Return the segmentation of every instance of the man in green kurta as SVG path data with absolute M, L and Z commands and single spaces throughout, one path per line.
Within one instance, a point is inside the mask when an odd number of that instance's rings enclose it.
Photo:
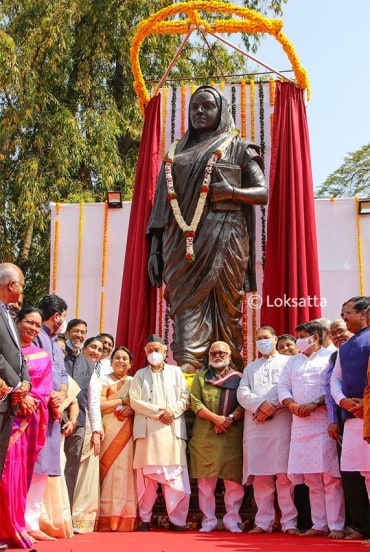
M 215 510 L 216 505 L 214 493 L 218 478 L 224 479 L 225 493 L 224 497 L 226 513 L 223 519 L 224 527 L 231 532 L 241 532 L 239 524 L 241 520 L 239 512 L 244 496 L 244 488 L 241 483 L 243 458 L 242 452 L 243 416 L 243 410 L 237 403 L 236 392 L 240 382 L 241 374 L 230 367 L 231 349 L 227 343 L 219 341 L 211 345 L 209 353 L 209 365 L 207 369 L 199 372 L 193 379 L 191 395 L 191 406 L 196 415 L 193 430 L 193 434 L 189 445 L 190 455 L 190 467 L 191 477 L 198 479 L 199 499 L 199 506 L 203 515 L 201 532 L 209 532 L 215 529 L 217 525 Z

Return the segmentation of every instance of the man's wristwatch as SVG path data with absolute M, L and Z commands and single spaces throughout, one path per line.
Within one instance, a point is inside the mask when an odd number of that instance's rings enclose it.
M 235 419 L 235 417 L 233 413 L 232 413 L 228 415 L 227 418 L 231 420 L 233 423 Z
M 317 399 L 312 401 L 312 403 L 318 406 L 321 406 L 321 399 L 319 398 Z

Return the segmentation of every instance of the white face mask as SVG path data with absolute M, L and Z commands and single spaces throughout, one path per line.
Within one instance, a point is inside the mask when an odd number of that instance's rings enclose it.
M 297 348 L 298 348 L 300 352 L 305 353 L 314 343 L 314 338 L 311 336 L 304 338 L 297 338 L 296 342 Z
M 57 329 L 55 333 L 62 334 L 64 334 L 67 328 L 67 321 L 65 318 L 62 323 Z
M 256 345 L 259 352 L 263 355 L 267 355 L 271 353 L 274 349 L 274 345 L 271 340 L 270 338 L 263 338 L 265 339 L 260 339 L 256 341 Z
M 149 362 L 152 366 L 159 366 L 164 360 L 163 354 L 159 352 L 154 351 L 147 355 L 147 358 Z

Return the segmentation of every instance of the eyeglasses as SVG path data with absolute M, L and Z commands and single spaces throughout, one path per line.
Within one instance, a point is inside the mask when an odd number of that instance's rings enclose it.
M 348 311 L 342 311 L 341 315 L 343 319 L 346 316 L 350 315 L 350 314 L 354 313 L 358 314 L 358 311 L 356 309 L 352 309 Z
M 338 329 L 334 331 L 330 331 L 330 336 L 332 337 L 339 336 L 345 333 L 346 329 L 341 328 L 339 329 Z
M 34 327 L 38 329 L 41 329 L 41 324 L 32 320 L 29 320 L 23 319 L 23 322 L 28 325 L 32 327 Z
M 224 358 L 230 354 L 229 352 L 221 351 L 210 351 L 209 354 L 211 358 L 215 358 L 217 356 L 221 356 L 221 358 Z
M 338 335 L 342 335 L 347 331 L 343 328 L 338 328 L 337 330 L 331 331 L 330 332 L 331 337 L 334 337 Z

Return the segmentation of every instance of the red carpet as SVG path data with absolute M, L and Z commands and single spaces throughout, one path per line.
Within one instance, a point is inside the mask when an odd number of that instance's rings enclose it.
M 370 552 L 370 546 L 358 541 L 335 541 L 324 538 L 304 538 L 297 536 L 286 536 L 279 533 L 260 535 L 249 535 L 248 533 L 234 534 L 224 531 L 218 531 L 207 534 L 200 534 L 197 530 L 179 534 L 167 531 L 156 530 L 149 533 L 92 533 L 84 535 L 75 535 L 73 539 L 60 540 L 53 542 L 38 542 L 32 550 L 39 552 L 153 552 L 223 552 L 227 551 L 244 552 L 293 552 L 297 551 L 324 552 Z

